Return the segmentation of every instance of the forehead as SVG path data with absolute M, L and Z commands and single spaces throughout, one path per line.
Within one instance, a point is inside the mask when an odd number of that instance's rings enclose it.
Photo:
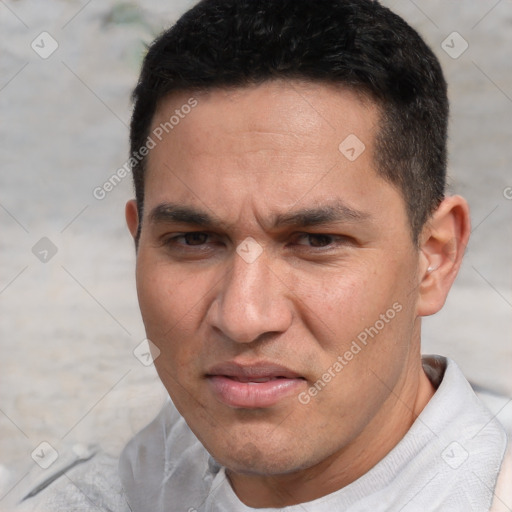
M 374 167 L 374 148 L 380 113 L 376 104 L 363 95 L 347 89 L 331 85 L 297 82 L 274 81 L 254 86 L 235 89 L 221 89 L 200 93 L 174 93 L 160 102 L 152 124 L 151 133 L 159 132 L 160 136 L 148 157 L 145 203 L 148 208 L 167 202 L 191 204 L 212 209 L 220 217 L 240 218 L 243 211 L 249 209 L 261 216 L 271 211 L 277 214 L 299 203 L 303 206 L 317 205 L 339 199 L 361 212 L 368 206 L 375 210 L 387 202 L 403 202 L 396 190 L 379 176 Z
M 222 143 L 221 148 L 214 146 L 217 153 L 233 136 L 242 152 L 246 148 L 249 137 L 254 144 L 259 137 L 267 147 L 272 147 L 272 140 L 277 144 L 286 138 L 286 144 L 303 148 L 309 144 L 317 146 L 320 141 L 330 150 L 338 150 L 338 146 L 348 135 L 353 134 L 364 140 L 369 149 L 372 145 L 379 118 L 379 110 L 376 104 L 364 94 L 341 86 L 313 82 L 276 80 L 240 88 L 216 89 L 204 92 L 172 93 L 159 102 L 152 123 L 152 132 L 160 129 L 162 138 L 170 144 L 177 139 L 197 142 L 200 140 L 206 149 L 209 143 Z M 191 103 L 197 105 L 192 109 L 188 108 Z M 266 136 L 274 133 L 278 138 Z

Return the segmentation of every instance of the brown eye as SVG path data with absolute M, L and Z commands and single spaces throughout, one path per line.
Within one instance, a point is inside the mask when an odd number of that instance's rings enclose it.
M 201 232 L 191 232 L 183 235 L 183 238 L 186 244 L 192 246 L 197 245 L 201 245 L 206 243 L 209 235 L 205 233 Z
M 315 233 L 299 233 L 294 236 L 292 245 L 298 250 L 303 251 L 309 251 L 313 253 L 317 253 L 340 249 L 352 244 L 351 238 L 344 235 L 337 234 Z
M 297 245 L 314 248 L 321 248 L 326 247 L 335 243 L 336 241 L 336 237 L 331 235 L 325 234 L 304 233 L 299 235 L 297 239 Z
M 333 241 L 333 237 L 328 235 L 316 234 L 309 234 L 308 237 L 310 244 L 311 247 L 324 247 L 330 245 Z

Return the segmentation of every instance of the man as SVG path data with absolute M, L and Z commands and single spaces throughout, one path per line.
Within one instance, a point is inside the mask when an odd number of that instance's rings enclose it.
M 461 196 L 445 197 L 447 108 L 446 83 L 436 58 L 417 33 L 394 13 L 370 0 L 203 0 L 150 46 L 134 96 L 131 141 L 136 199 L 126 205 L 126 219 L 137 248 L 137 284 L 140 307 L 159 376 L 172 398 L 157 418 L 128 444 L 119 461 L 120 482 L 99 466 L 78 480 L 86 481 L 95 506 L 106 510 L 163 511 L 246 511 L 255 509 L 301 511 L 467 511 L 508 510 L 506 432 L 476 397 L 454 362 L 440 357 L 420 357 L 421 318 L 439 312 L 458 271 L 470 232 L 468 206 Z M 56 510 L 75 499 L 65 493 L 52 500 Z M 74 509 L 89 510 L 85 499 Z

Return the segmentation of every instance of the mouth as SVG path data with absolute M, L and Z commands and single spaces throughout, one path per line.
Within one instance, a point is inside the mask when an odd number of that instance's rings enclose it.
M 299 393 L 301 388 L 305 386 L 305 378 L 299 374 L 283 366 L 270 363 L 260 362 L 246 365 L 232 362 L 214 366 L 205 375 L 211 391 L 219 402 L 234 408 L 266 408 L 277 404 L 283 400 Z
M 238 377 L 228 376 L 226 375 L 225 377 L 239 382 L 248 383 L 261 383 L 270 381 L 274 380 L 283 379 L 289 378 L 284 376 L 266 377 L 261 378 L 253 377 Z

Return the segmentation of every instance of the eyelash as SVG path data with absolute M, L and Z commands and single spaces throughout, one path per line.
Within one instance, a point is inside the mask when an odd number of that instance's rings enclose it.
M 180 239 L 184 239 L 185 240 L 187 236 L 194 236 L 203 235 L 210 236 L 211 238 L 211 234 L 204 232 L 196 231 L 198 232 L 191 232 L 183 233 L 181 234 L 170 238 L 170 241 L 176 241 Z M 195 244 L 190 245 L 186 244 L 188 246 L 196 246 L 196 244 Z M 204 245 L 202 244 L 197 244 L 198 245 Z
M 326 245 L 318 246 L 313 246 L 309 245 L 308 248 L 320 249 L 327 250 L 334 246 L 338 246 L 342 243 L 346 243 L 348 239 L 347 237 L 341 235 L 337 235 L 321 233 L 299 233 L 296 238 L 304 238 L 313 237 L 311 238 L 317 237 L 317 240 L 326 238 L 330 239 L 330 243 Z
M 295 245 L 309 249 L 324 250 L 328 250 L 340 245 L 346 245 L 349 241 L 349 237 L 342 235 L 338 235 L 322 233 L 298 233 L 291 237 L 295 240 L 311 237 L 310 241 L 311 243 L 311 238 L 317 237 L 317 239 L 327 238 L 331 240 L 327 245 L 316 246 L 300 244 L 296 243 Z M 211 233 L 199 231 L 195 231 L 191 232 L 187 232 L 165 238 L 163 241 L 163 245 L 169 246 L 176 245 L 180 245 L 182 249 L 183 247 L 191 248 L 195 247 L 199 250 L 204 250 L 204 247 L 207 242 L 196 244 L 179 243 L 180 239 L 185 241 L 187 236 L 195 236 L 204 235 L 210 238 L 215 237 L 215 235 Z
M 162 238 L 162 246 L 163 246 L 172 251 L 180 252 L 191 254 L 195 253 L 197 254 L 211 251 L 211 245 L 206 245 L 211 243 L 211 239 L 215 236 L 210 233 L 199 231 L 194 231 L 190 232 L 186 232 L 165 237 Z M 186 243 L 187 237 L 196 236 L 200 236 L 203 235 L 209 238 L 205 242 L 197 244 L 190 244 Z

